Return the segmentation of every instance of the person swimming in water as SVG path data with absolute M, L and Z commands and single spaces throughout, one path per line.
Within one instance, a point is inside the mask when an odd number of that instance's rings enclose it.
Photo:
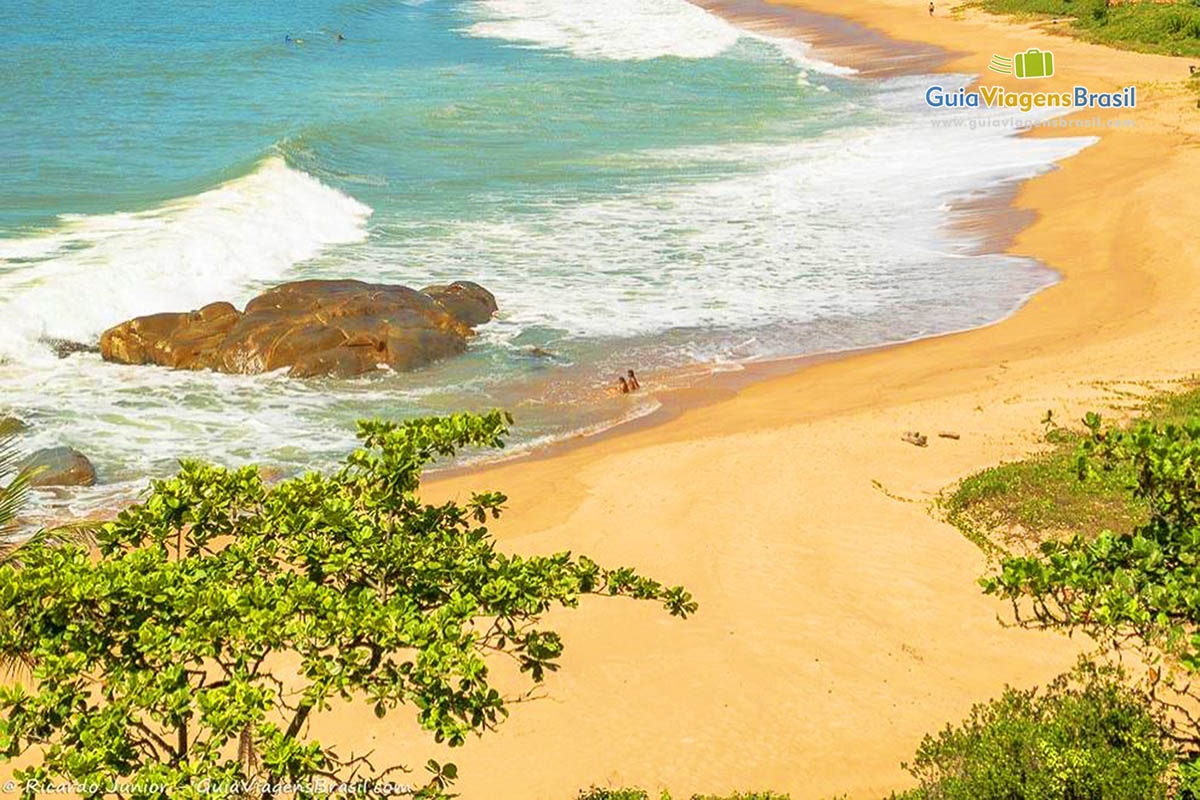
M 620 393 L 625 394 L 630 393 L 630 387 L 625 377 L 618 377 L 618 382 Z
M 629 386 L 631 391 L 636 391 L 640 389 L 640 383 L 635 374 L 633 369 L 628 369 L 627 372 Z

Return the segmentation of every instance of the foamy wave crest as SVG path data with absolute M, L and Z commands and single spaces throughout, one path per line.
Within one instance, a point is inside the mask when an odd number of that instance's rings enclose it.
M 741 31 L 724 20 L 683 0 L 479 0 L 475 5 L 480 19 L 467 29 L 468 35 L 509 40 L 540 48 L 565 50 L 578 57 L 618 60 L 644 60 L 667 56 L 696 59 L 713 57 L 733 46 L 743 35 Z
M 761 42 L 802 69 L 833 75 L 853 75 L 855 70 L 812 57 L 809 44 L 794 39 L 777 37 L 744 30 L 686 0 L 476 0 L 474 7 L 478 19 L 464 31 L 470 36 L 501 39 L 538 49 L 564 50 L 579 58 L 627 61 L 652 59 L 670 56 L 691 59 L 711 58 L 723 54 L 742 40 Z
M 880 118 L 880 125 L 782 144 L 746 144 L 643 152 L 645 166 L 720 163 L 739 165 L 733 176 L 714 181 L 656 185 L 649 192 L 548 208 L 545 216 L 464 222 L 444 238 L 408 237 L 376 262 L 436 264 L 436 281 L 472 271 L 503 300 L 504 318 L 495 325 L 554 330 L 587 339 L 670 336 L 672 331 L 756 330 L 775 325 L 810 326 L 804 346 L 786 342 L 732 349 L 737 357 L 794 353 L 796 347 L 836 349 L 982 325 L 1007 316 L 1027 295 L 1053 282 L 1053 275 L 1034 263 L 1004 255 L 973 253 L 980 243 L 963 230 L 947 230 L 948 210 L 997 186 L 1037 175 L 1094 142 L 1089 138 L 1022 138 L 1010 127 L 983 125 L 974 130 L 931 126 L 920 94 L 921 78 L 894 81 L 866 112 Z
M 108 327 L 137 314 L 194 308 L 217 299 L 235 299 L 249 283 L 281 277 L 295 263 L 314 257 L 325 247 L 364 240 L 370 208 L 288 165 L 280 157 L 265 159 L 252 173 L 196 195 L 175 200 L 148 211 L 87 216 L 65 215 L 56 229 L 37 236 L 0 241 L 0 354 L 36 353 L 38 339 L 48 337 L 90 341 Z

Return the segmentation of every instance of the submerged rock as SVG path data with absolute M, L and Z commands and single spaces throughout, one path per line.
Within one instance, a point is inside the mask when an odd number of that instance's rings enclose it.
M 313 280 L 283 284 L 251 300 L 242 313 L 229 303 L 217 302 L 191 312 L 156 314 L 132 319 L 104 332 L 99 343 L 103 359 L 126 364 L 154 364 L 181 369 L 212 369 L 220 372 L 254 374 L 287 367 L 293 377 L 330 376 L 347 378 L 385 366 L 403 372 L 464 351 L 473 327 L 490 319 L 497 307 L 492 294 L 470 281 L 430 287 L 422 293 L 404 286 L 371 284 L 355 280 Z
M 11 436 L 25 432 L 30 426 L 20 418 L 10 415 L 0 415 L 0 436 Z
M 53 351 L 58 358 L 63 359 L 77 353 L 100 353 L 99 346 L 64 339 L 48 338 L 40 340 Z
M 30 481 L 30 485 L 42 487 L 69 486 L 89 486 L 94 484 L 96 479 L 95 469 L 89 459 L 77 450 L 69 447 L 55 447 L 35 452 L 21 463 L 21 469 L 37 469 Z

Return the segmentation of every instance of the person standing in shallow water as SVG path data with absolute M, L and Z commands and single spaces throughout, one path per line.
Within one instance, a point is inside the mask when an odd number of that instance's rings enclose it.
M 618 378 L 618 382 L 620 393 L 625 394 L 630 393 L 630 387 L 624 376 Z
M 635 374 L 634 369 L 630 369 L 627 371 L 628 383 L 631 391 L 636 391 L 640 389 L 640 383 Z

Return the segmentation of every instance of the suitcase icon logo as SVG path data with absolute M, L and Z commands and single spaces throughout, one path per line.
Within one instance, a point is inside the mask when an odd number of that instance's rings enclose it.
M 989 65 L 990 70 L 997 73 L 1014 75 L 1020 79 L 1026 79 L 1050 77 L 1054 75 L 1054 60 L 1053 53 L 1049 51 L 1041 51 L 1035 48 L 1031 48 L 1025 52 L 1014 54 L 1011 58 L 994 55 Z

